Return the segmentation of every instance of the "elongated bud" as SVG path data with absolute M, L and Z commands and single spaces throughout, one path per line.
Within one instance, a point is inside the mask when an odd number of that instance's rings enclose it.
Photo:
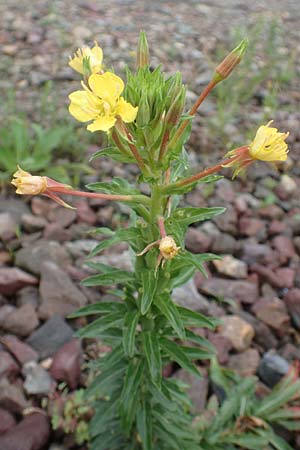
M 138 46 L 137 55 L 137 68 L 142 68 L 149 65 L 149 52 L 146 34 L 143 30 L 140 33 Z
M 182 76 L 180 72 L 177 72 L 177 73 L 173 75 L 171 80 L 169 80 L 170 82 L 169 87 L 167 93 L 168 98 L 169 96 L 169 101 L 167 102 L 166 107 L 168 108 L 171 106 L 175 99 L 181 91 L 182 87 Z
M 246 51 L 248 44 L 248 39 L 243 39 L 239 45 L 227 55 L 223 61 L 219 64 L 215 70 L 214 78 L 212 79 L 217 83 L 227 78 L 234 69 L 240 62 L 243 56 Z
M 151 114 L 149 104 L 147 99 L 147 95 L 143 93 L 140 101 L 138 107 L 138 112 L 136 120 L 136 122 L 139 127 L 142 127 L 148 124 L 150 120 Z
M 177 95 L 170 107 L 166 115 L 165 119 L 165 123 L 173 127 L 174 126 L 178 123 L 184 108 L 185 102 L 186 89 L 183 86 L 180 91 Z

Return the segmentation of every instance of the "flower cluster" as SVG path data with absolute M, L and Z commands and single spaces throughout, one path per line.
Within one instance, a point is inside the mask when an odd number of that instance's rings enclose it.
M 138 109 L 126 101 L 121 95 L 124 89 L 124 84 L 121 78 L 111 72 L 107 72 L 99 73 L 102 67 L 102 49 L 96 45 L 93 49 L 85 48 L 77 50 L 77 55 L 69 63 L 70 66 L 80 73 L 85 73 L 85 67 L 90 68 L 90 75 L 88 78 L 87 85 L 82 81 L 83 90 L 75 91 L 69 95 L 70 102 L 69 111 L 71 115 L 81 122 L 93 122 L 86 127 L 90 132 L 99 131 L 107 132 L 115 125 L 118 118 L 127 123 L 133 122 L 136 117 Z

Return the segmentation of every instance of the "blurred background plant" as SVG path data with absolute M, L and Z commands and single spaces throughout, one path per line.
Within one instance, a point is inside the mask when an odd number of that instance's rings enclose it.
M 213 394 L 208 401 L 205 412 L 195 418 L 194 424 L 200 435 L 201 450 L 232 450 L 241 448 L 251 450 L 265 449 L 292 450 L 292 448 L 288 443 L 288 435 L 286 430 L 292 431 L 300 429 L 300 404 L 299 400 L 300 382 L 298 375 L 298 370 L 294 368 L 284 377 L 277 384 L 272 391 L 262 396 L 258 394 L 259 386 L 255 377 L 248 377 L 244 379 L 228 369 L 223 369 L 214 359 L 211 363 L 210 376 L 215 386 L 215 391 L 218 395 Z
M 234 72 L 224 85 L 216 87 L 212 94 L 216 102 L 216 110 L 208 122 L 212 135 L 217 136 L 221 145 L 226 148 L 236 145 L 240 145 L 244 141 L 244 137 L 252 135 L 258 123 L 268 122 L 276 114 L 278 110 L 283 108 L 288 111 L 293 107 L 289 104 L 282 105 L 280 98 L 282 90 L 288 86 L 296 75 L 296 56 L 293 52 L 288 53 L 284 46 L 284 32 L 278 20 L 274 18 L 270 21 L 262 17 L 257 23 L 246 29 L 241 27 L 234 29 L 229 40 L 229 47 L 235 47 L 245 35 L 251 43 L 240 65 L 239 70 Z M 225 49 L 225 42 L 216 47 L 215 59 L 219 60 Z M 238 126 L 238 133 L 235 132 L 235 126 Z
M 75 122 L 66 115 L 60 118 L 57 114 L 57 100 L 49 95 L 53 87 L 51 81 L 43 86 L 41 101 L 35 114 L 41 119 L 36 123 L 17 110 L 14 93 L 12 90 L 8 92 L 7 99 L 4 104 L 5 118 L 0 129 L 0 181 L 3 187 L 8 183 L 18 164 L 28 171 L 52 177 L 61 182 L 78 185 L 83 174 L 91 174 L 95 172 L 86 163 L 86 154 L 85 150 L 91 141 L 90 137 L 84 130 L 77 128 Z

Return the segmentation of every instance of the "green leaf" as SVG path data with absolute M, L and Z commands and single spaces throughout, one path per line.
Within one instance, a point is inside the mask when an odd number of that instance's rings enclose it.
M 203 328 L 215 329 L 217 325 L 221 322 L 217 319 L 211 317 L 207 317 L 204 315 L 199 313 L 180 306 L 177 307 L 177 308 L 181 318 L 185 326 L 192 326 L 196 327 Z
M 96 397 L 99 398 L 111 395 L 114 390 L 120 386 L 121 381 L 126 369 L 127 365 L 125 360 L 121 360 L 116 362 L 107 369 L 103 371 L 100 375 L 96 376 L 96 377 L 88 387 L 85 395 L 88 397 L 98 396 Z
M 133 273 L 102 264 L 96 263 L 86 263 L 91 267 L 103 271 L 103 273 L 94 275 L 91 276 L 82 281 L 82 285 L 87 286 L 96 286 L 116 284 L 120 284 L 128 282 L 133 281 L 134 277 Z
M 161 358 L 159 341 L 157 336 L 154 332 L 148 331 L 143 331 L 141 335 L 142 337 L 142 341 L 144 353 L 147 361 L 148 367 L 153 383 L 159 386 L 161 381 L 162 365 Z
M 124 154 L 120 152 L 120 150 L 115 147 L 107 147 L 96 152 L 90 157 L 90 161 L 92 161 L 97 158 L 102 157 L 107 157 L 119 162 L 126 163 L 134 163 L 135 161 L 134 157 L 129 155 L 124 155 Z
M 145 450 L 153 450 L 152 422 L 151 411 L 151 406 L 146 403 L 144 398 L 138 407 L 136 417 L 137 431 L 142 442 L 143 448 Z
M 111 237 L 103 241 L 96 245 L 94 249 L 91 252 L 89 256 L 92 257 L 96 255 L 105 249 L 110 247 L 111 246 L 119 243 L 125 241 L 129 243 L 131 243 L 135 241 L 139 238 L 139 229 L 135 227 L 125 229 L 121 229 L 112 234 Z
M 156 296 L 155 300 L 155 304 L 159 309 L 161 313 L 165 316 L 174 330 L 177 334 L 180 339 L 185 340 L 186 337 L 184 327 L 179 313 L 177 307 L 171 299 L 168 294 L 161 294 Z
M 199 208 L 187 207 L 185 208 L 178 208 L 174 211 L 169 220 L 177 222 L 184 226 L 188 226 L 193 223 L 201 221 L 208 220 L 224 212 L 225 208 L 220 207 L 204 208 Z
M 195 365 L 191 363 L 189 358 L 186 355 L 179 345 L 165 338 L 160 338 L 160 343 L 162 348 L 172 359 L 178 363 L 181 367 L 197 377 L 201 377 L 201 375 Z
M 199 345 L 210 352 L 212 354 L 216 354 L 216 350 L 213 344 L 205 338 L 201 336 L 196 334 L 192 331 L 190 330 L 186 330 L 186 336 L 187 340 L 197 343 Z
M 133 195 L 140 194 L 139 190 L 138 190 L 126 180 L 121 178 L 115 177 L 109 182 L 100 182 L 88 184 L 86 187 L 91 190 L 98 192 L 101 192 L 109 194 Z
M 136 328 L 139 320 L 140 314 L 138 311 L 130 311 L 132 312 L 127 312 L 124 319 L 123 336 L 123 343 L 125 354 L 131 357 L 134 355 L 135 349 L 135 342 Z
M 97 319 L 90 324 L 77 331 L 76 335 L 82 338 L 92 338 L 101 337 L 102 333 L 109 328 L 112 328 L 121 324 L 124 320 L 124 312 L 114 312 Z
M 101 302 L 89 305 L 81 308 L 75 312 L 69 315 L 68 318 L 74 318 L 84 316 L 99 314 L 117 312 L 121 312 L 125 313 L 126 311 L 126 307 L 123 303 L 114 302 L 110 301 L 112 302 Z
M 142 271 L 141 276 L 142 290 L 139 301 L 140 301 L 140 306 L 141 314 L 144 315 L 148 312 L 154 298 L 157 284 L 157 279 L 155 275 L 154 271 L 146 269 Z
M 139 397 L 140 387 L 144 370 L 144 364 L 142 359 L 137 361 L 133 359 L 129 363 L 127 369 L 123 387 L 120 399 L 120 412 L 122 424 L 123 428 L 127 435 L 129 435 L 132 425 L 136 415 Z
M 200 349 L 196 347 L 194 347 L 180 346 L 181 349 L 190 360 L 202 360 L 211 359 L 214 355 L 214 354 L 206 350 Z
M 193 265 L 196 269 L 200 271 L 203 275 L 207 277 L 207 274 L 205 269 L 203 265 L 204 262 L 209 261 L 215 260 L 219 260 L 222 258 L 219 256 L 211 253 L 195 254 L 192 253 L 185 250 L 178 254 L 178 258 L 183 260 L 185 263 Z

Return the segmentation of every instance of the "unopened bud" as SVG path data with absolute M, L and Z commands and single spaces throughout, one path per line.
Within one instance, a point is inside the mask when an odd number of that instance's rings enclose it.
M 171 105 L 166 115 L 165 120 L 166 125 L 174 126 L 178 123 L 184 108 L 185 102 L 186 88 L 182 87 L 180 92 L 177 95 L 175 99 Z
M 246 50 L 248 45 L 248 39 L 243 39 L 239 45 L 227 55 L 223 61 L 219 64 L 215 70 L 214 79 L 217 83 L 227 78 L 234 69 L 240 62 Z
M 148 124 L 150 120 L 151 116 L 151 114 L 149 104 L 147 99 L 147 95 L 143 93 L 140 101 L 138 107 L 138 112 L 136 120 L 137 126 L 142 127 Z
M 176 72 L 167 82 L 169 84 L 167 92 L 167 96 L 169 100 L 167 104 L 167 109 L 173 103 L 175 99 L 181 91 L 182 87 L 182 76 L 180 72 Z
M 146 66 L 149 66 L 149 52 L 147 40 L 145 32 L 141 31 L 140 33 L 138 46 L 137 55 L 137 68 L 142 68 Z
M 167 236 L 163 238 L 162 238 L 159 245 L 159 249 L 162 256 L 166 259 L 173 259 L 178 253 L 181 247 L 177 247 L 176 243 L 172 236 Z

